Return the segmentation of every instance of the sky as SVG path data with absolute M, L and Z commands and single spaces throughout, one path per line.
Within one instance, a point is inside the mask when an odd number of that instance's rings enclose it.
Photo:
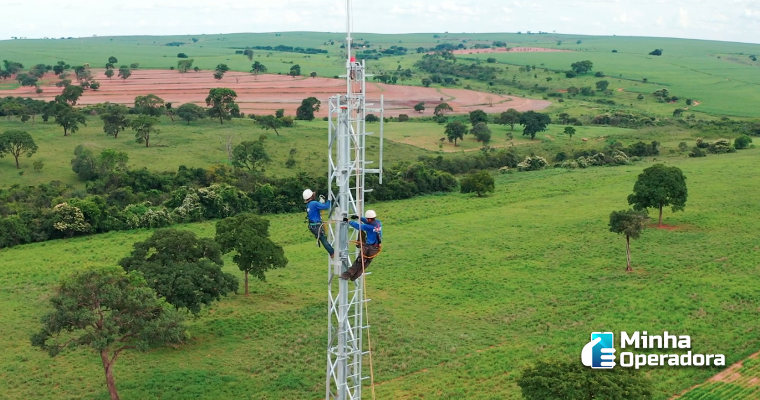
M 572 34 L 669 37 L 760 43 L 760 1 L 755 0 L 516 0 L 351 0 L 353 31 L 375 33 L 454 32 L 541 32 Z M 342 32 L 346 29 L 346 0 L 103 0 L 95 1 L 3 0 L 0 17 L 0 39 L 20 38 L 43 38 L 132 35 L 212 34 L 219 33 L 303 31 Z

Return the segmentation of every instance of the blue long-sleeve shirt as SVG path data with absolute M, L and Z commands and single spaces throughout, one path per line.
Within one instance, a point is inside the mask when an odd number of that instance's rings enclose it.
M 371 224 L 366 218 L 362 217 L 361 220 L 362 224 L 361 225 L 357 222 L 353 221 L 349 221 L 349 225 L 356 229 L 360 229 L 366 232 L 366 243 L 370 245 L 374 245 L 382 243 L 382 224 L 380 220 L 376 219 Z
M 313 223 L 322 221 L 320 213 L 320 210 L 330 209 L 331 205 L 331 201 L 326 201 L 325 203 L 321 203 L 315 200 L 311 200 L 313 201 L 308 202 L 306 208 L 308 221 Z

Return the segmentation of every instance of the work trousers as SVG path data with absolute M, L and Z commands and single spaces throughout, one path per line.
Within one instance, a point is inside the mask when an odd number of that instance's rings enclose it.
M 352 281 L 353 281 L 362 275 L 363 271 L 367 269 L 372 261 L 374 256 L 380 251 L 380 244 L 367 245 L 369 244 L 364 244 L 362 248 L 364 253 L 358 256 L 350 268 L 343 275 Z M 364 260 L 364 264 L 362 269 L 362 257 Z
M 328 241 L 322 223 L 309 223 L 309 229 L 314 236 L 322 245 L 328 253 L 328 254 L 332 256 L 334 252 L 333 248 Z

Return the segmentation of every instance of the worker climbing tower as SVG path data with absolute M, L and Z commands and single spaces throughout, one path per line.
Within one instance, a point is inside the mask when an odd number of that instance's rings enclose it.
M 351 19 L 351 0 L 346 0 L 346 72 L 344 76 L 346 84 L 346 92 L 329 98 L 328 137 L 328 193 L 333 205 L 327 222 L 328 238 L 335 250 L 335 258 L 329 258 L 328 277 L 328 331 L 326 381 L 326 399 L 349 400 L 361 399 L 363 381 L 370 377 L 362 375 L 363 356 L 370 352 L 364 349 L 364 340 L 367 336 L 369 326 L 365 318 L 366 300 L 364 293 L 364 274 L 354 281 L 341 279 L 340 275 L 349 268 L 360 251 L 355 244 L 358 239 L 356 231 L 349 235 L 349 225 L 343 219 L 353 215 L 363 215 L 365 194 L 371 190 L 365 187 L 365 174 L 379 174 L 378 182 L 382 184 L 383 98 L 377 108 L 367 108 L 373 105 L 366 103 L 365 63 L 352 56 Z M 374 133 L 366 131 L 365 118 L 368 111 L 380 113 L 379 143 L 368 149 L 366 138 Z

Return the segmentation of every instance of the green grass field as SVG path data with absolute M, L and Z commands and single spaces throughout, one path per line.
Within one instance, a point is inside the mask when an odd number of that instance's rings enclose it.
M 273 161 L 267 167 L 267 174 L 274 176 L 291 176 L 301 170 L 317 176 L 326 170 L 326 157 L 327 123 L 320 120 L 310 121 L 297 121 L 297 127 L 280 129 L 281 136 L 258 127 L 249 119 L 234 119 L 221 125 L 217 121 L 209 119 L 194 122 L 188 125 L 181 121 L 172 122 L 164 116 L 158 128 L 160 132 L 151 138 L 149 148 L 136 142 L 132 130 L 120 133 L 119 137 L 106 136 L 102 129 L 102 121 L 95 117 L 90 117 L 87 124 L 68 137 L 64 137 L 62 128 L 53 122 L 44 123 L 40 121 L 24 123 L 14 120 L 0 119 L 0 131 L 11 129 L 23 129 L 32 135 L 39 149 L 31 158 L 23 156 L 19 159 L 21 170 L 16 170 L 14 158 L 10 155 L 0 158 L 0 181 L 3 186 L 45 183 L 54 180 L 75 184 L 77 179 L 71 168 L 70 160 L 74 158 L 74 150 L 80 143 L 90 148 L 97 154 L 108 148 L 128 153 L 129 159 L 129 168 L 138 169 L 145 166 L 154 171 L 176 171 L 180 165 L 205 168 L 220 164 L 228 164 L 227 146 L 228 138 L 233 147 L 243 141 L 256 140 L 263 134 L 267 136 L 266 149 Z M 421 148 L 391 141 L 385 141 L 385 163 L 393 163 L 405 160 L 414 160 L 417 156 L 430 153 Z M 291 148 L 296 149 L 294 167 L 286 168 L 285 163 Z M 44 164 L 42 172 L 33 171 L 34 160 L 40 160 Z M 377 139 L 369 138 L 370 151 L 377 148 Z M 377 128 L 369 125 L 368 130 Z
M 570 140 L 556 122 L 532 141 L 506 126 L 491 124 L 493 148 L 514 147 L 522 157 L 533 152 L 550 160 L 560 151 L 601 150 L 609 143 L 661 142 L 660 154 L 626 166 L 497 174 L 496 192 L 484 199 L 456 193 L 373 204 L 385 226 L 385 247 L 367 280 L 377 399 L 520 399 L 520 369 L 539 360 L 576 360 L 591 331 L 664 331 L 690 335 L 696 352 L 725 354 L 727 365 L 744 359 L 760 347 L 757 313 L 760 307 L 757 225 L 757 147 L 731 154 L 689 158 L 677 148 L 681 141 L 692 147 L 697 137 L 734 139 L 740 134 L 709 127 L 690 129 L 684 124 L 667 122 L 653 127 L 630 129 L 585 124 Z M 299 214 L 269 216 L 273 239 L 285 247 L 289 267 L 267 273 L 267 282 L 254 282 L 251 297 L 234 294 L 189 321 L 190 342 L 179 347 L 124 354 L 116 364 L 116 382 L 123 398 L 200 399 L 319 399 L 324 395 L 326 291 L 324 251 L 316 247 Z M 581 118 L 619 111 L 663 119 L 691 98 L 701 102 L 685 111 L 702 120 L 760 118 L 760 64 L 747 56 L 760 53 L 760 45 L 676 39 L 539 34 L 425 34 L 385 35 L 358 33 L 354 38 L 380 49 L 399 44 L 410 49 L 409 55 L 368 61 L 368 72 L 377 73 L 410 67 L 423 56 L 414 49 L 445 43 L 470 45 L 502 40 L 513 46 L 564 48 L 573 53 L 460 54 L 457 63 L 479 62 L 505 69 L 501 76 L 523 86 L 492 87 L 486 82 L 462 80 L 459 87 L 537 97 L 572 86 L 591 86 L 601 79 L 609 80 L 612 95 L 565 97 L 547 110 L 555 122 L 560 112 Z M 115 264 L 151 232 L 140 229 L 0 249 L 0 387 L 1 397 L 47 399 L 108 399 L 101 365 L 95 354 L 84 349 L 51 359 L 28 342 L 48 307 L 50 293 L 60 279 L 81 268 Z M 23 129 L 31 133 L 40 149 L 32 158 L 22 157 L 19 171 L 10 155 L 0 158 L 0 187 L 33 185 L 57 180 L 83 188 L 71 169 L 74 148 L 82 143 L 97 152 L 109 148 L 129 153 L 129 168 L 174 171 L 181 165 L 204 168 L 228 163 L 226 147 L 267 134 L 266 147 L 272 159 L 266 175 L 281 177 L 304 171 L 317 176 L 326 172 L 327 123 L 319 119 L 275 132 L 261 130 L 251 120 L 171 122 L 164 116 L 149 149 L 135 142 L 130 130 L 117 139 L 104 135 L 99 117 L 88 117 L 88 124 L 68 138 L 56 123 L 37 118 L 24 124 L 15 118 L 0 118 L 0 130 Z M 139 63 L 141 69 L 176 67 L 177 53 L 184 52 L 205 70 L 225 62 L 234 70 L 248 71 L 251 61 L 235 52 L 248 46 L 281 44 L 326 49 L 328 54 L 313 55 L 256 50 L 254 57 L 275 73 L 286 73 L 294 63 L 323 77 L 343 74 L 342 33 L 287 32 L 254 34 L 110 37 L 0 41 L 2 58 L 30 65 L 60 61 L 101 67 L 112 54 L 121 64 Z M 689 194 L 685 212 L 665 212 L 665 221 L 673 230 L 649 228 L 632 245 L 633 273 L 625 273 L 625 239 L 608 231 L 609 213 L 629 207 L 626 200 L 639 173 L 656 161 L 680 167 L 687 178 Z M 445 126 L 428 120 L 385 124 L 385 165 L 415 160 L 420 156 L 458 157 L 482 147 L 468 134 L 458 146 L 441 140 Z M 683 396 L 687 399 L 756 399 L 759 365 L 750 359 L 740 371 L 742 380 L 705 383 Z M 654 380 L 657 399 L 665 399 L 703 382 L 720 368 L 650 368 L 638 371 Z M 594 62 L 592 74 L 568 80 L 562 71 L 584 58 Z M 650 94 L 663 86 L 681 99 L 676 103 L 657 103 Z M 214 221 L 181 226 L 204 236 L 214 236 Z M 284 162 L 293 148 L 296 165 L 288 169 Z M 227 256 L 225 270 L 242 275 Z M 401 83 L 420 85 L 420 73 Z M 17 81 L 4 80 L 0 88 L 13 89 Z M 376 139 L 368 138 L 370 153 L 378 148 Z M 39 159 L 45 166 L 37 173 L 31 164 Z M 661 57 L 647 55 L 654 48 L 664 49 Z
M 538 360 L 576 359 L 591 330 L 663 330 L 691 335 L 694 348 L 706 353 L 725 353 L 728 365 L 756 351 L 760 343 L 756 314 L 760 303 L 756 237 L 760 233 L 752 218 L 760 209 L 751 199 L 760 195 L 751 175 L 735 172 L 754 170 L 760 151 L 755 149 L 698 159 L 672 159 L 667 162 L 684 170 L 690 192 L 685 212 L 665 213 L 665 223 L 677 227 L 673 230 L 647 229 L 641 238 L 632 242 L 633 273 L 625 273 L 625 240 L 607 230 L 608 213 L 627 207 L 625 199 L 646 162 L 628 166 L 567 171 L 559 169 L 497 176 L 497 191 L 486 199 L 457 194 L 428 196 L 373 205 L 385 225 L 385 250 L 375 262 L 367 282 L 377 398 L 407 399 L 426 397 L 445 399 L 520 399 L 516 381 L 522 368 Z M 265 283 L 254 283 L 252 296 L 234 295 L 218 303 L 190 322 L 191 342 L 177 348 L 125 354 L 116 364 L 116 379 L 123 398 L 187 398 L 316 399 L 324 395 L 325 259 L 307 233 L 300 214 L 271 217 L 273 239 L 284 246 L 290 264 L 284 269 L 269 272 Z M 52 359 L 29 345 L 29 335 L 37 329 L 54 283 L 76 269 L 113 264 L 128 253 L 133 242 L 147 238 L 149 231 L 133 231 L 46 242 L 0 250 L 0 311 L 4 322 L 0 327 L 0 391 L 10 398 L 108 398 L 97 355 L 81 350 Z M 664 399 L 717 373 L 715 368 L 641 369 L 656 383 L 657 399 Z M 213 236 L 213 222 L 183 226 L 205 236 Z M 228 258 L 225 270 L 239 273 Z
M 228 139 L 233 147 L 243 141 L 256 140 L 263 134 L 267 135 L 266 148 L 273 161 L 267 167 L 267 174 L 273 176 L 292 176 L 301 170 L 317 176 L 327 169 L 324 150 L 327 134 L 327 123 L 321 120 L 298 121 L 294 128 L 281 128 L 279 136 L 256 126 L 251 119 L 234 119 L 221 125 L 217 121 L 209 119 L 194 122 L 188 125 L 181 121 L 173 122 L 162 116 L 158 134 L 151 137 L 149 149 L 136 142 L 132 130 L 123 131 L 116 139 L 103 133 L 101 119 L 89 116 L 87 124 L 68 137 L 64 137 L 62 128 L 53 122 L 44 123 L 39 118 L 34 122 L 23 123 L 15 119 L 0 119 L 0 131 L 19 129 L 29 132 L 38 146 L 38 152 L 31 157 L 20 156 L 20 169 L 16 169 L 14 159 L 10 154 L 0 159 L 0 180 L 2 186 L 39 184 L 55 180 L 74 185 L 79 184 L 70 163 L 74 156 L 74 149 L 82 143 L 97 154 L 106 148 L 128 153 L 129 159 L 128 168 L 138 169 L 144 166 L 156 171 L 176 171 L 179 166 L 208 168 L 220 164 L 229 165 L 227 150 Z M 602 150 L 611 141 L 619 141 L 626 146 L 639 141 L 660 141 L 662 155 L 677 152 L 678 144 L 683 141 L 693 147 L 696 137 L 714 138 L 728 136 L 732 141 L 738 134 L 724 135 L 707 132 L 696 132 L 670 126 L 636 130 L 604 126 L 579 126 L 573 139 L 563 133 L 564 125 L 552 124 L 532 140 L 522 134 L 520 124 L 513 131 L 507 126 L 490 124 L 492 135 L 491 145 L 495 148 L 514 148 L 522 156 L 534 153 L 552 160 L 559 151 Z M 443 140 L 445 125 L 429 121 L 408 121 L 385 123 L 384 162 L 387 167 L 399 162 L 416 160 L 418 156 L 440 154 L 450 158 L 477 151 L 483 146 L 469 134 L 456 145 Z M 295 166 L 287 169 L 285 162 L 291 149 L 295 149 Z M 377 150 L 377 139 L 371 136 L 368 140 L 370 152 Z M 367 124 L 367 131 L 379 132 L 379 123 Z M 43 168 L 40 172 L 33 170 L 33 163 L 38 160 L 43 162 Z

